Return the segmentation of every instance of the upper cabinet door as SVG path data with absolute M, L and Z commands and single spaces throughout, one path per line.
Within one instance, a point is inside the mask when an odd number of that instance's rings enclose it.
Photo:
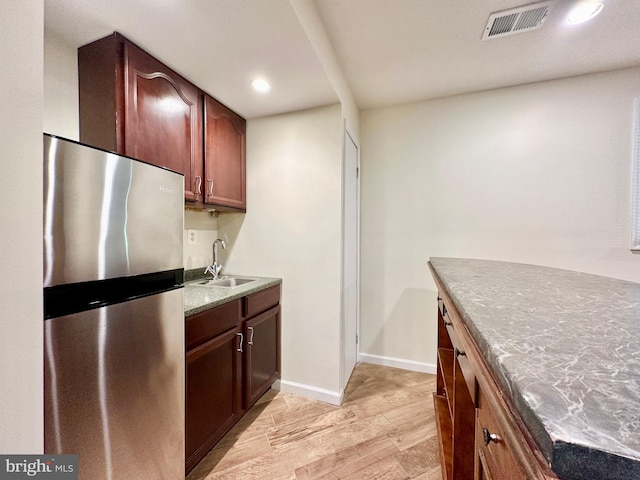
M 202 93 L 198 88 L 119 34 L 115 33 L 78 49 L 80 128 L 80 142 L 132 157 L 182 173 L 185 177 L 185 199 L 203 202 L 202 193 L 198 197 L 198 186 L 202 192 L 203 146 Z
M 190 200 L 198 200 L 198 188 L 202 189 L 202 128 L 201 93 L 198 88 L 131 43 L 125 43 L 126 80 L 125 85 L 125 154 L 132 157 L 185 174 L 185 199 Z
M 204 184 L 205 198 L 205 203 L 239 210 L 246 211 L 246 192 L 245 181 L 246 155 L 245 151 L 246 135 L 246 121 L 242 118 L 209 96 L 204 95 L 205 114 L 205 135 L 204 158 L 205 180 Z

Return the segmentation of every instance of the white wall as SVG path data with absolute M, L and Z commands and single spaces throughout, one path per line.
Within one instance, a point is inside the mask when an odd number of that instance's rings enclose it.
M 436 356 L 435 287 L 426 264 L 430 256 L 467 257 L 521 262 L 577 270 L 640 282 L 640 256 L 629 253 L 630 227 L 630 180 L 633 98 L 640 95 L 640 68 L 496 90 L 363 112 L 361 119 L 362 159 L 362 253 L 361 352 L 383 357 L 395 357 L 434 365 Z
M 218 221 L 209 212 L 191 211 L 186 209 L 184 220 L 184 239 L 183 237 L 184 268 L 188 270 L 200 268 L 204 271 L 205 267 L 213 263 L 213 258 L 212 247 L 213 243 L 218 237 Z M 188 230 L 195 230 L 195 235 L 196 243 L 189 243 Z M 221 248 L 218 248 L 218 255 L 220 259 L 224 259 L 224 253 Z M 225 265 L 223 261 L 219 263 Z
M 331 401 L 339 400 L 341 237 L 342 139 L 343 123 L 340 105 L 247 121 L 247 214 L 222 214 L 218 220 L 220 236 L 228 243 L 222 261 L 229 273 L 279 277 L 283 279 L 282 306 L 282 389 L 290 391 L 300 386 L 306 395 Z
M 3 270 L 0 279 L 0 453 L 43 453 L 43 334 L 42 283 L 42 181 L 43 51 L 43 31 L 44 11 L 43 0 L 34 0 L 27 2 L 4 2 L 0 21 L 1 41 L 0 94 L 0 147 L 2 151 L 3 172 L 0 176 L 0 227 L 0 264 Z
M 77 51 L 75 47 L 64 42 L 49 32 L 45 32 L 44 45 L 44 107 L 43 128 L 45 132 L 54 134 L 77 141 L 79 137 L 79 113 Z

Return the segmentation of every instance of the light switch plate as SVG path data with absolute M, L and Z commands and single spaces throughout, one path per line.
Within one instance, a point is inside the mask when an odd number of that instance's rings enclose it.
M 187 232 L 188 239 L 187 242 L 188 244 L 193 245 L 197 244 L 197 230 L 193 229 L 188 229 Z

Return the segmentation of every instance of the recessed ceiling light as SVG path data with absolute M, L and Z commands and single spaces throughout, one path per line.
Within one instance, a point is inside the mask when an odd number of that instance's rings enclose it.
M 256 91 L 264 93 L 269 91 L 271 87 L 268 81 L 265 80 L 260 78 L 258 78 L 251 81 L 252 86 Z
M 571 10 L 567 18 L 567 22 L 570 24 L 579 24 L 587 21 L 593 18 L 600 13 L 603 8 L 603 4 L 599 2 L 587 1 L 579 4 Z

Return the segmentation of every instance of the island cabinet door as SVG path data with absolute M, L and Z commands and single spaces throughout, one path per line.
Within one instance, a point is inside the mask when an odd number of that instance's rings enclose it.
M 476 411 L 475 442 L 475 480 L 523 480 L 527 479 L 526 475 L 522 472 L 513 456 L 488 402 L 481 389 L 478 389 L 478 402 Z

